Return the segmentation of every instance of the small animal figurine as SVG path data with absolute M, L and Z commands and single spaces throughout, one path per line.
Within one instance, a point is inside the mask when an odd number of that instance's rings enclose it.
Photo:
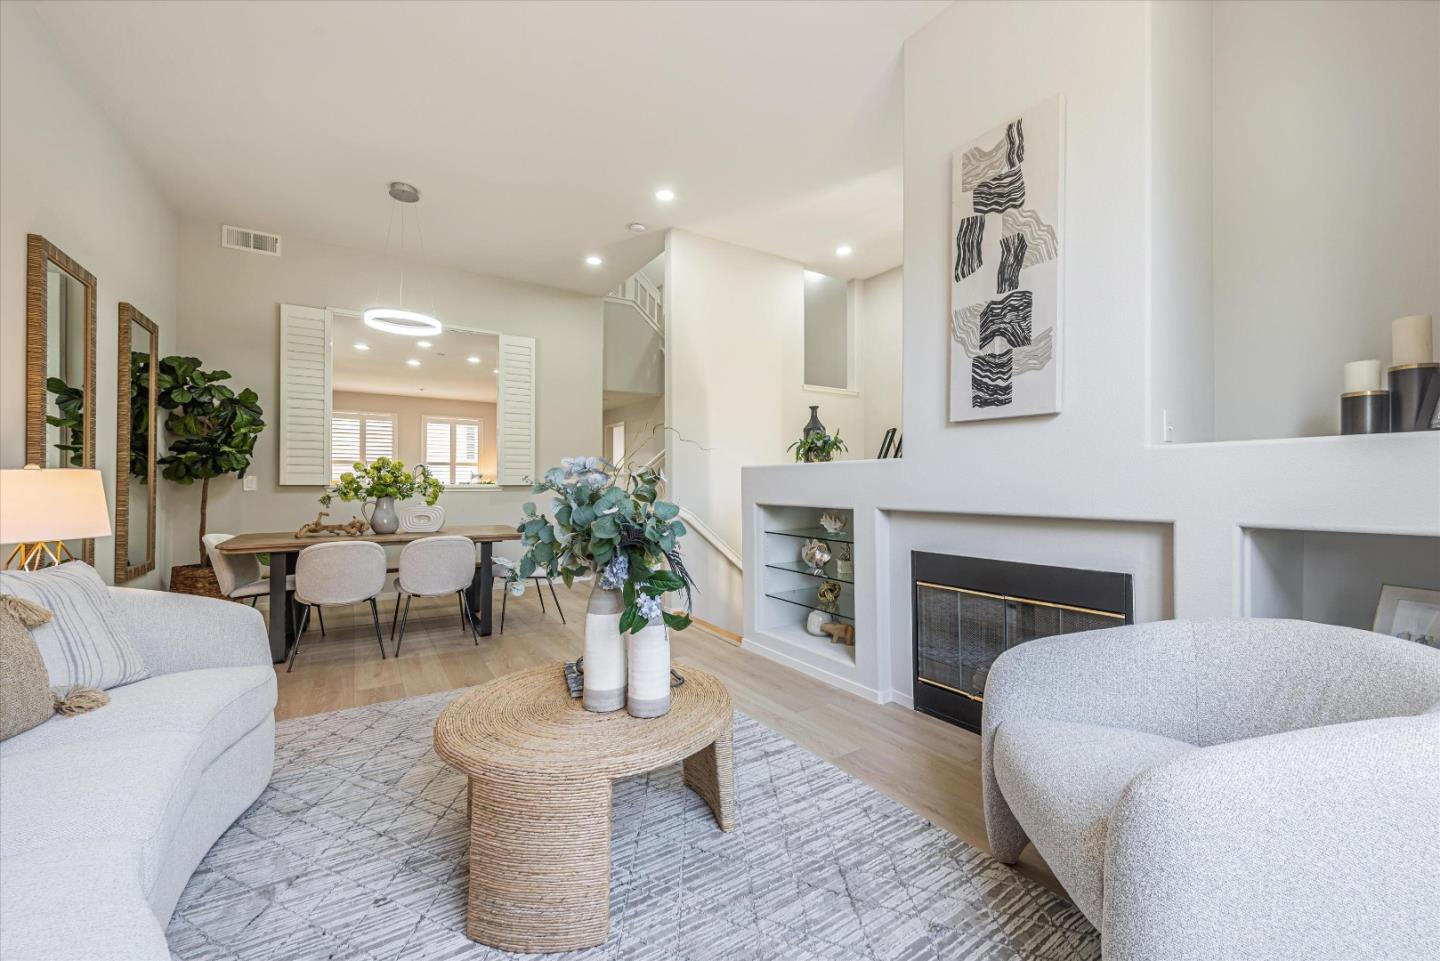
M 322 519 L 330 515 L 325 511 L 320 511 L 313 522 L 309 522 L 301 526 L 293 535 L 297 538 L 316 536 L 337 535 L 356 536 L 364 534 L 368 526 L 364 518 L 356 517 L 344 524 L 325 524 Z
M 853 625 L 837 622 L 826 623 L 821 628 L 822 632 L 830 636 L 832 643 L 848 646 L 853 646 L 855 642 L 854 638 L 855 632 Z

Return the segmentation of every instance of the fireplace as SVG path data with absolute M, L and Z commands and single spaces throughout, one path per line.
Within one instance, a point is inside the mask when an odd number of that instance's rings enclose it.
M 1039 638 L 1133 623 L 1133 580 L 1130 574 L 1028 564 L 918 551 L 912 552 L 914 709 L 979 732 L 986 677 L 994 660 L 1008 648 Z

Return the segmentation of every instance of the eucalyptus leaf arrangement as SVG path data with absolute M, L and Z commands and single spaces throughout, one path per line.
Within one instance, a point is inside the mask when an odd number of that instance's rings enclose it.
M 794 452 L 796 462 L 828 462 L 832 460 L 835 453 L 849 450 L 837 431 L 832 435 L 822 431 L 812 431 L 807 433 L 799 440 L 791 444 L 787 450 Z
M 509 578 L 511 593 L 522 594 L 526 579 L 541 571 L 572 586 L 575 577 L 594 572 L 600 589 L 621 590 L 624 605 L 619 624 L 620 633 L 637 633 L 658 615 L 671 630 L 689 627 L 694 583 L 683 562 L 677 543 L 688 531 L 679 517 L 679 506 L 657 498 L 665 479 L 657 469 L 623 470 L 597 457 L 562 458 L 561 467 L 548 469 L 542 482 L 533 486 L 533 493 L 553 492 L 554 519 L 539 512 L 533 502 L 524 504 L 522 521 L 518 528 L 525 551 Z M 686 596 L 685 613 L 663 611 L 661 596 L 682 589 Z
M 408 471 L 403 461 L 382 456 L 369 465 L 357 461 L 352 465 L 353 471 L 342 473 L 337 483 L 328 489 L 320 498 L 320 503 L 328 508 L 336 495 L 344 502 L 362 501 L 390 497 L 396 500 L 407 500 L 415 496 L 423 497 L 427 506 L 433 506 L 443 491 L 443 486 L 423 463 Z

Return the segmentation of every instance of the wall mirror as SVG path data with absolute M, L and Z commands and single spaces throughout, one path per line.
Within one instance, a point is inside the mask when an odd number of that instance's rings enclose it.
M 96 277 L 39 234 L 27 236 L 26 457 L 27 462 L 46 468 L 95 468 Z M 94 539 L 66 545 L 74 555 L 94 564 Z
M 115 582 L 124 582 L 149 572 L 155 567 L 155 520 L 157 503 L 156 464 L 156 384 L 150 373 L 158 352 L 158 332 L 157 325 L 132 305 L 122 302 L 119 307 L 116 433 L 117 443 L 115 498 Z
M 380 456 L 401 459 L 408 467 L 423 463 L 448 488 L 488 488 L 496 485 L 499 335 L 451 326 L 428 338 L 398 337 L 366 327 L 359 316 L 335 311 L 332 330 L 333 346 L 332 410 L 329 443 L 332 479 L 351 469 L 355 462 L 373 463 Z

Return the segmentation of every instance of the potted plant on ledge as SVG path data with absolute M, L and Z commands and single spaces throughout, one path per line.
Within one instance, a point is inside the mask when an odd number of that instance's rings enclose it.
M 822 430 L 806 432 L 800 439 L 791 444 L 787 450 L 794 452 L 796 462 L 830 462 L 836 453 L 849 450 L 837 431 L 832 435 Z
M 588 711 L 607 712 L 626 707 L 634 717 L 657 717 L 669 711 L 671 678 L 668 629 L 682 630 L 690 625 L 691 594 L 694 584 L 682 561 L 677 541 L 687 533 L 676 505 L 657 498 L 664 478 L 656 469 L 624 470 L 596 457 L 563 458 L 561 467 L 550 469 L 532 491 L 553 493 L 553 520 L 528 502 L 519 527 L 525 552 L 509 577 L 511 593 L 522 594 L 526 580 L 541 571 L 572 586 L 575 577 L 593 573 L 596 579 L 587 608 L 583 705 Z M 665 593 L 685 591 L 685 613 L 665 611 L 661 600 Z
M 352 465 L 353 471 L 341 474 L 338 482 L 321 496 L 320 503 L 328 508 L 336 495 L 344 502 L 362 501 L 361 512 L 376 534 L 393 534 L 399 527 L 399 518 L 395 511 L 395 502 L 418 496 L 423 497 L 427 506 L 433 506 L 443 491 L 443 486 L 423 463 L 408 471 L 403 461 L 381 456 L 369 465 L 357 461 Z M 363 514 L 366 505 L 373 507 L 369 515 Z

